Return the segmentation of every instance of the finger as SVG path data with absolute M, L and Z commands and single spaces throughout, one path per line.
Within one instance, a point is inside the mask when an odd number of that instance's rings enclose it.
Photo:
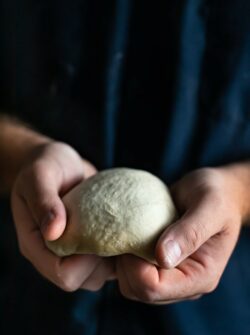
M 100 289 L 105 283 L 106 281 L 111 279 L 115 279 L 115 268 L 113 259 L 106 258 L 104 259 L 99 259 L 101 260 L 96 266 L 92 272 L 86 280 L 85 279 L 81 285 L 81 289 L 86 289 L 92 291 L 96 291 Z
M 136 292 L 135 292 L 130 284 L 129 279 L 127 274 L 127 270 L 126 263 L 124 265 L 124 258 L 123 256 L 119 256 L 117 257 L 116 266 L 116 270 L 119 287 L 120 291 L 123 296 L 127 298 L 135 301 L 139 301 L 138 297 L 136 296 Z
M 97 256 L 81 255 L 76 255 L 64 258 L 59 258 L 49 251 L 45 245 L 41 234 L 39 228 L 34 222 L 24 201 L 13 194 L 13 202 L 15 202 L 15 211 L 13 211 L 14 219 L 16 226 L 19 245 L 22 253 L 44 277 L 51 281 L 56 285 L 66 291 L 73 291 L 79 288 L 84 280 L 88 277 L 100 260 Z
M 93 255 L 73 255 L 68 257 L 62 258 L 60 263 L 57 269 L 57 275 L 61 278 L 62 288 L 67 291 L 74 291 L 81 288 L 83 282 L 85 282 L 91 275 L 101 262 L 100 257 Z
M 136 292 L 136 297 L 140 300 L 147 303 L 161 303 L 184 300 L 204 294 L 212 292 L 216 288 L 237 240 L 237 236 L 225 236 L 217 234 L 208 241 L 195 253 L 186 259 L 176 268 L 168 269 L 157 268 L 135 257 L 130 257 L 125 260 L 126 271 L 129 276 L 128 280 L 134 292 Z
M 156 266 L 153 265 L 138 257 L 131 255 L 123 255 L 119 257 L 120 259 L 118 268 L 119 272 L 118 276 L 120 289 L 122 294 L 128 298 L 133 300 L 142 301 L 148 303 L 159 300 L 162 297 L 154 296 L 149 301 L 148 297 L 151 293 L 152 286 L 155 288 L 159 280 L 158 272 Z
M 59 189 L 62 182 L 60 175 L 55 173 L 51 174 L 48 170 L 41 166 L 31 173 L 26 180 L 31 181 L 25 185 L 17 185 L 17 191 L 27 204 L 34 220 L 40 228 L 44 238 L 50 241 L 55 240 L 60 237 L 65 229 L 66 223 L 66 213 L 64 205 L 59 195 Z
M 187 299 L 187 297 L 199 298 L 199 296 L 213 291 L 217 286 L 236 242 L 235 237 L 225 236 L 221 235 L 216 235 L 210 239 L 197 251 L 192 255 L 186 259 L 178 266 L 174 268 L 166 270 L 164 269 L 159 269 L 159 284 L 157 289 L 159 294 L 166 299 Z
M 221 216 L 221 211 L 217 211 L 217 204 L 214 203 L 213 199 L 204 199 L 201 203 L 196 205 L 196 207 L 192 208 L 179 220 L 167 228 L 160 238 L 156 245 L 155 254 L 158 264 L 165 268 L 173 268 L 179 264 L 190 255 L 200 248 L 209 238 L 220 232 L 223 226 L 224 222 L 223 218 Z
M 97 169 L 88 161 L 84 159 L 83 162 L 83 169 L 84 177 L 85 179 L 89 178 L 97 173 Z
M 128 283 L 125 283 L 125 291 L 123 285 L 123 291 L 127 297 L 133 300 L 138 300 L 150 304 L 160 304 L 173 303 L 179 301 L 186 300 L 190 298 L 201 294 L 206 290 L 208 275 L 203 265 L 196 261 L 189 258 L 185 260 L 186 264 L 182 264 L 182 268 L 176 268 L 168 270 L 155 268 L 155 266 L 146 262 L 145 261 L 133 256 L 123 256 L 123 266 L 126 270 L 127 278 Z

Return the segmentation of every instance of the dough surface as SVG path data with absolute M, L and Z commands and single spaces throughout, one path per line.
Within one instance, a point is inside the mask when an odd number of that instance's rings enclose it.
M 167 225 L 173 222 L 177 215 L 167 187 L 162 181 L 155 176 L 145 171 L 125 168 L 116 168 L 103 171 L 84 181 L 69 192 L 63 199 L 65 205 L 67 210 L 68 220 L 64 234 L 58 240 L 51 242 L 46 242 L 49 249 L 59 256 L 66 256 L 74 254 L 96 254 L 102 256 L 113 256 L 126 253 L 134 254 L 154 263 L 154 248 L 156 241 Z

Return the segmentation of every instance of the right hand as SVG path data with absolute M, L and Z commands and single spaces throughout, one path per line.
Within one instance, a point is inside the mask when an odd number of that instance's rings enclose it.
M 82 288 L 90 290 L 99 290 L 107 280 L 115 278 L 113 260 L 92 255 L 73 255 L 68 257 L 60 258 L 47 249 L 44 240 L 55 240 L 61 236 L 65 229 L 67 220 L 65 207 L 61 199 L 70 189 L 83 180 L 96 173 L 96 169 L 88 161 L 84 160 L 69 146 L 65 144 L 57 142 L 51 142 L 36 148 L 29 159 L 23 166 L 16 179 L 12 192 L 12 210 L 16 228 L 19 245 L 21 252 L 34 266 L 43 276 L 65 291 L 72 291 Z

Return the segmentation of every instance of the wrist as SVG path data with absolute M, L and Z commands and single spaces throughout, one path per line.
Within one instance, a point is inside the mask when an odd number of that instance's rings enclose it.
M 231 164 L 227 166 L 220 168 L 225 174 L 228 187 L 228 192 L 233 195 L 233 200 L 238 208 L 239 210 L 243 226 L 244 225 L 249 225 L 250 221 L 250 162 L 243 162 L 241 163 Z
M 33 130 L 15 120 L 1 117 L 0 122 L 0 156 L 1 160 L 0 169 L 0 193 L 5 194 L 10 193 L 11 189 L 18 174 L 20 170 L 25 163 L 36 149 L 37 148 L 51 142 L 52 140 Z

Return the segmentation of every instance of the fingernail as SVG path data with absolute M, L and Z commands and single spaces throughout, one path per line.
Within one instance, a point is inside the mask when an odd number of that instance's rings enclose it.
M 41 223 L 41 230 L 44 231 L 53 220 L 55 218 L 55 214 L 52 212 L 48 212 L 46 216 L 44 218 Z
M 172 240 L 168 240 L 170 241 L 167 241 L 164 250 L 165 248 L 165 262 L 168 267 L 175 267 L 178 263 L 180 259 L 181 253 L 181 249 L 179 245 L 176 241 Z

